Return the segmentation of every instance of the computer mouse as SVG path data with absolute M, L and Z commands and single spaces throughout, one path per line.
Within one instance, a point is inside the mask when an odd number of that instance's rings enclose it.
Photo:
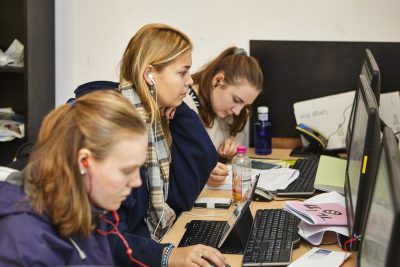
M 256 188 L 254 192 L 253 200 L 256 201 L 260 201 L 262 202 L 269 201 L 273 200 L 274 196 L 275 195 L 271 192 L 270 191 L 259 188 Z

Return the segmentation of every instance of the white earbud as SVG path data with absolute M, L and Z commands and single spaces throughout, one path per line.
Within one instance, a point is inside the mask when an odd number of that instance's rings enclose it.
M 153 84 L 152 85 L 154 86 L 156 84 L 154 80 L 153 75 L 150 73 L 149 72 L 148 77 Z

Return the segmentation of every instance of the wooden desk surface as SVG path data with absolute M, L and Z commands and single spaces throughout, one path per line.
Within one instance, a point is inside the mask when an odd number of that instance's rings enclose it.
M 214 209 L 194 208 L 188 213 L 182 213 L 171 229 L 163 238 L 161 242 L 171 243 L 178 245 L 185 231 L 185 225 L 192 220 L 227 220 L 233 209 L 233 205 L 228 209 Z M 272 202 L 252 202 L 250 206 L 253 217 L 257 209 L 283 208 L 284 202 L 287 198 L 280 198 L 276 197 Z M 336 234 L 326 233 L 322 244 L 332 244 L 330 245 L 321 245 L 318 247 L 336 251 L 342 251 L 337 243 L 333 244 L 336 240 Z M 212 190 L 204 189 L 200 196 L 203 197 L 231 197 L 231 190 Z M 311 249 L 312 245 L 303 240 L 302 240 L 299 248 L 293 250 L 292 257 L 292 262 Z M 292 159 L 289 157 L 290 149 L 273 149 L 273 154 L 268 156 L 269 158 Z M 241 266 L 242 259 L 243 255 L 234 255 L 226 254 L 229 264 L 233 267 L 237 267 Z M 349 267 L 356 266 L 357 252 L 352 252 L 350 257 L 343 266 Z M 249 150 L 250 157 L 254 153 L 250 148 Z M 216 216 L 209 216 L 211 215 L 218 215 Z
M 178 219 L 168 233 L 163 237 L 162 242 L 172 243 L 178 245 L 185 231 L 185 227 L 186 223 L 192 220 L 227 220 L 233 209 L 233 205 L 228 209 L 214 209 L 194 208 L 188 213 L 183 213 Z M 283 208 L 285 198 L 277 198 L 270 202 L 252 202 L 250 206 L 253 217 L 257 209 Z M 201 194 L 202 197 L 208 197 L 212 196 L 217 197 L 231 197 L 231 191 L 227 190 L 211 190 L 205 189 Z M 299 248 L 293 250 L 292 257 L 292 261 L 294 261 L 312 248 L 306 241 L 302 240 Z M 225 254 L 231 267 L 237 267 L 241 266 L 242 259 L 243 255 L 237 255 Z M 352 254 L 343 266 L 349 267 L 352 266 L 356 266 L 356 253 L 352 252 Z M 336 234 L 328 235 L 327 233 L 322 243 L 328 244 L 336 242 Z M 318 247 L 336 251 L 342 251 L 337 243 L 332 245 L 321 245 Z M 218 215 L 216 216 L 209 216 L 211 215 Z

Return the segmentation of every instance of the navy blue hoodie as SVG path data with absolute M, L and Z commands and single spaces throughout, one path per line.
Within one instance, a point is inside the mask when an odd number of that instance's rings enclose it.
M 217 154 L 214 146 L 197 114 L 183 102 L 176 110 L 174 117 L 170 123 L 170 129 L 173 140 L 171 150 L 172 161 L 170 167 L 170 180 L 168 197 L 167 202 L 172 209 L 176 212 L 177 216 L 183 211 L 190 210 L 207 181 L 209 176 L 217 161 Z M 160 266 L 163 249 L 167 244 L 162 244 L 151 239 L 145 220 L 146 213 L 148 209 L 149 195 L 146 187 L 147 181 L 143 181 L 143 186 L 137 189 L 133 189 L 129 197 L 122 203 L 121 207 L 118 211 L 120 218 L 119 230 L 125 237 L 133 251 L 133 256 L 149 266 Z M 134 266 L 129 260 L 126 254 L 126 250 L 117 237 L 110 235 L 109 240 L 115 263 L 120 266 Z M 142 171 L 141 176 L 144 180 L 145 178 Z
M 113 262 L 107 237 L 98 234 L 94 234 L 86 238 L 72 238 L 73 241 L 60 237 L 58 233 L 47 216 L 43 215 L 39 215 L 32 210 L 28 199 L 21 187 L 7 182 L 0 182 L 0 266 L 53 266 L 86 265 L 113 266 Z

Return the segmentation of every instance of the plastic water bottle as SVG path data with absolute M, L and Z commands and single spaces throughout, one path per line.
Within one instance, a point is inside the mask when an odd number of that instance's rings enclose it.
M 246 156 L 246 146 L 237 146 L 237 155 L 233 158 L 232 163 L 232 195 L 233 201 L 237 203 L 246 201 L 249 195 L 250 191 L 252 187 L 251 172 L 251 162 L 250 158 Z
M 271 154 L 272 150 L 271 135 L 271 124 L 268 120 L 268 107 L 264 106 L 261 106 L 257 108 L 258 116 L 258 121 L 256 121 L 254 127 L 254 131 L 255 153 L 258 154 L 264 155 Z

